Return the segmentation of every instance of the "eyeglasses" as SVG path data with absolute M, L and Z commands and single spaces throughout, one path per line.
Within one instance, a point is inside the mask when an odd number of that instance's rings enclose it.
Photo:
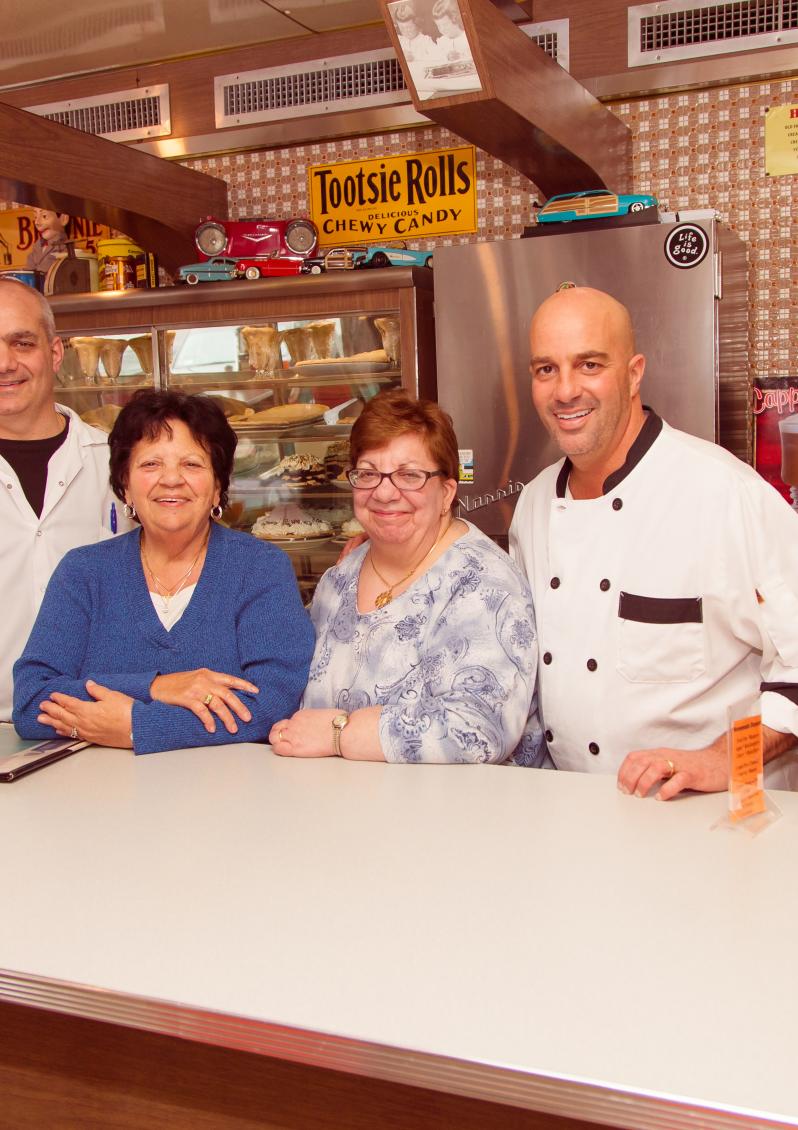
M 430 478 L 444 475 L 443 471 L 426 471 L 419 469 L 401 469 L 383 473 L 367 468 L 355 468 L 347 471 L 347 478 L 354 489 L 373 489 L 380 485 L 384 479 L 388 478 L 395 487 L 402 491 L 409 492 L 421 490 L 427 483 Z

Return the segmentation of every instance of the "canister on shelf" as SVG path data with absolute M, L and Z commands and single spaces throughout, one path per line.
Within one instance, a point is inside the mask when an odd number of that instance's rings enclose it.
M 136 271 L 138 263 L 144 263 L 145 252 L 125 237 L 98 241 L 97 246 L 99 260 L 100 290 L 108 291 L 136 289 L 137 283 Z

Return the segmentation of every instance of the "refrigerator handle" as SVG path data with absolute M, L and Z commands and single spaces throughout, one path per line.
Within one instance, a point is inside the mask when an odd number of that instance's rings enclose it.
M 723 296 L 722 291 L 722 251 L 717 250 L 714 255 L 714 293 L 716 299 L 721 300 Z

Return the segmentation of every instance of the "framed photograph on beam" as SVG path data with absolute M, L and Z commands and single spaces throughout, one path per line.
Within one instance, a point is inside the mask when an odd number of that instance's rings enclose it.
M 422 101 L 455 95 L 480 93 L 483 89 L 466 27 L 467 20 L 458 0 L 392 0 L 384 5 L 389 18 L 389 28 L 407 80 L 411 84 L 417 100 Z

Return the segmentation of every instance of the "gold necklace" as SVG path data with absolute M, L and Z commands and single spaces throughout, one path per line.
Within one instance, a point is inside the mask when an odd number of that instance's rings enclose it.
M 165 611 L 169 610 L 169 601 L 179 593 L 184 588 L 208 542 L 210 533 L 210 527 L 197 553 L 188 570 L 170 591 L 155 574 L 145 552 L 143 537 L 140 548 L 142 559 L 149 574 L 156 586 L 156 593 L 161 600 Z
M 430 548 L 406 575 L 391 584 L 379 571 L 375 563 L 370 548 L 368 556 L 373 571 L 380 581 L 388 586 L 386 590 L 378 594 L 375 600 L 375 608 L 381 609 L 388 605 L 393 599 L 393 591 L 410 578 L 428 558 L 440 542 L 451 524 L 451 517 Z

